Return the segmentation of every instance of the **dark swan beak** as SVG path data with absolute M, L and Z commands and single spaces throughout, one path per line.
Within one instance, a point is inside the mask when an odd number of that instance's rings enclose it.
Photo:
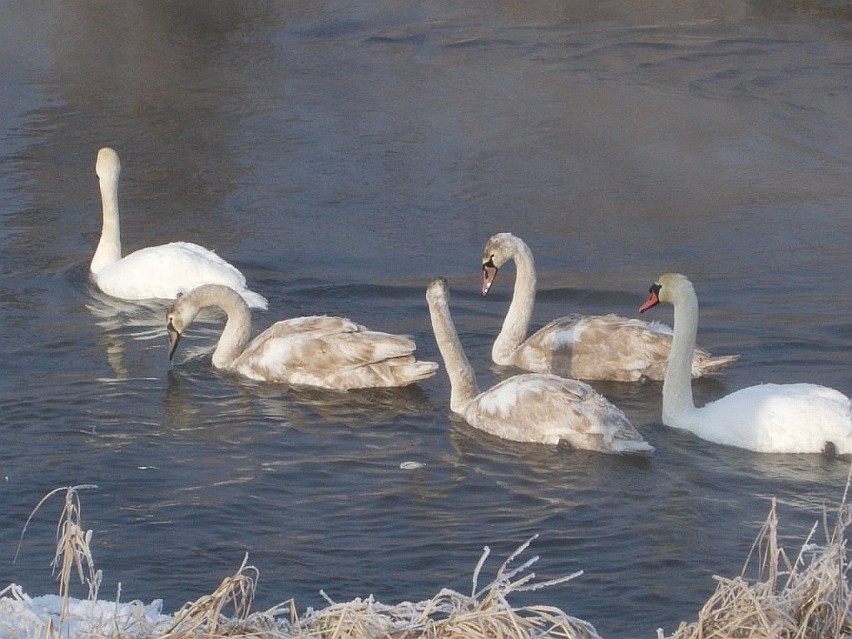
M 483 273 L 481 294 L 484 298 L 488 293 L 496 277 L 498 270 L 498 268 L 494 265 L 492 260 L 489 261 L 483 264 Z
M 168 345 L 168 355 L 169 361 L 171 361 L 179 343 L 181 336 L 181 334 L 175 329 L 171 323 L 167 326 L 169 340 Z

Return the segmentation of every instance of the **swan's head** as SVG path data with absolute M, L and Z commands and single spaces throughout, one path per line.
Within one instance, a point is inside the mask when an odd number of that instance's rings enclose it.
M 120 173 L 121 167 L 119 157 L 114 149 L 107 147 L 99 149 L 96 162 L 96 174 L 101 180 L 108 179 L 117 180 Z
M 227 286 L 218 284 L 204 284 L 186 293 L 179 294 L 167 313 L 166 318 L 166 324 L 169 337 L 169 359 L 172 359 L 182 335 L 202 309 L 209 307 L 218 307 L 225 311 L 230 322 L 232 314 L 238 316 L 237 323 L 246 334 L 246 340 L 251 328 L 249 307 L 240 295 L 233 289 Z
M 678 297 L 687 292 L 691 292 L 694 297 L 694 290 L 692 284 L 685 275 L 677 273 L 667 273 L 660 276 L 656 282 L 649 288 L 649 298 L 639 308 L 640 314 L 662 302 L 674 304 Z
M 437 304 L 446 304 L 449 297 L 449 289 L 447 280 L 443 277 L 436 277 L 428 285 L 426 293 L 426 299 L 430 306 Z
M 483 251 L 482 260 L 483 277 L 482 282 L 482 297 L 487 295 L 496 277 L 498 270 L 507 262 L 514 259 L 518 251 L 518 247 L 524 245 L 523 241 L 510 233 L 499 233 L 492 236 L 488 241 Z

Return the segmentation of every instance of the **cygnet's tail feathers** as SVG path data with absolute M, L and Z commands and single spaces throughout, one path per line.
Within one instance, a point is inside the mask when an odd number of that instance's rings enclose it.
M 416 368 L 418 372 L 418 379 L 425 379 L 434 376 L 437 371 L 439 367 L 439 363 L 433 362 L 422 361 L 417 363 Z
M 438 364 L 434 362 L 422 361 L 414 361 L 416 362 L 393 368 L 395 377 L 399 380 L 405 380 L 408 385 L 428 378 L 434 376 L 438 369 Z
M 710 356 L 703 358 L 698 365 L 698 372 L 693 368 L 693 377 L 713 375 L 719 373 L 724 368 L 732 364 L 740 359 L 740 355 L 731 355 L 729 356 Z
M 623 440 L 614 443 L 614 449 L 620 454 L 626 455 L 649 456 L 653 454 L 656 449 L 645 440 Z

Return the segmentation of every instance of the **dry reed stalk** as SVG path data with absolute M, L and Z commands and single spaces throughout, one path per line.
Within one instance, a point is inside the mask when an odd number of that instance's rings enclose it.
M 98 488 L 92 484 L 57 488 L 51 491 L 42 498 L 30 514 L 23 528 L 15 555 L 16 560 L 27 528 L 35 514 L 48 499 L 61 491 L 65 491 L 64 506 L 58 522 L 56 536 L 57 543 L 54 558 L 50 564 L 55 575 L 58 568 L 59 596 L 61 601 L 60 618 L 60 630 L 67 616 L 70 595 L 70 583 L 72 571 L 75 567 L 81 583 L 88 583 L 88 598 L 92 601 L 96 600 L 102 577 L 101 571 L 95 571 L 90 545 L 92 534 L 92 530 L 84 530 L 81 524 L 81 508 L 78 491 L 83 489 Z M 84 565 L 87 572 L 84 576 Z
M 822 546 L 812 542 L 818 523 L 811 530 L 795 562 L 791 562 L 778 543 L 777 529 L 778 523 L 776 500 L 772 500 L 770 511 L 739 577 L 732 579 L 713 576 L 718 583 L 715 592 L 699 612 L 697 621 L 690 624 L 682 623 L 670 639 L 847 639 L 852 636 L 852 618 L 850 612 L 852 597 L 849 581 L 850 564 L 847 560 L 846 531 L 852 519 L 852 508 L 847 503 L 850 480 L 847 485 L 834 525 L 830 530 L 825 514 L 823 523 L 826 541 Z M 757 577 L 755 581 L 746 580 L 745 574 L 756 553 Z M 658 630 L 658 638 L 663 639 L 662 630 Z

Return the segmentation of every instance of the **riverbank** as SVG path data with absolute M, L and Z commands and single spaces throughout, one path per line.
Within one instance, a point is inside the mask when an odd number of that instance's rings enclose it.
M 270 609 L 258 612 L 251 610 L 260 572 L 245 559 L 236 572 L 223 580 L 217 590 L 186 604 L 173 615 L 162 614 L 162 601 L 120 603 L 120 590 L 114 602 L 98 599 L 102 573 L 95 568 L 90 546 L 93 533 L 82 526 L 79 492 L 87 485 L 53 490 L 35 508 L 33 515 L 46 500 L 64 492 L 65 503 L 57 531 L 57 550 L 52 564 L 59 583 L 59 594 L 31 598 L 15 583 L 0 591 L 0 639 L 184 639 L 250 636 L 265 639 L 368 639 L 390 637 L 441 639 L 601 639 L 592 624 L 546 604 L 516 607 L 508 601 L 514 592 L 543 590 L 581 577 L 582 571 L 549 581 L 537 581 L 531 569 L 539 557 L 528 557 L 534 536 L 504 560 L 486 586 L 478 586 L 491 553 L 487 546 L 474 570 L 470 595 L 444 588 L 429 600 L 386 605 L 369 597 L 339 604 L 326 597 L 327 607 L 300 612 L 292 598 Z M 778 519 L 775 501 L 740 575 L 732 578 L 716 576 L 717 590 L 691 623 L 683 622 L 671 636 L 658 629 L 657 639 L 693 639 L 718 637 L 840 639 L 852 633 L 846 535 L 851 512 L 845 495 L 838 512 L 817 521 L 796 555 L 789 554 L 778 544 Z M 76 578 L 90 590 L 87 600 L 70 597 L 71 582 Z M 637 629 L 638 638 L 648 629 Z

